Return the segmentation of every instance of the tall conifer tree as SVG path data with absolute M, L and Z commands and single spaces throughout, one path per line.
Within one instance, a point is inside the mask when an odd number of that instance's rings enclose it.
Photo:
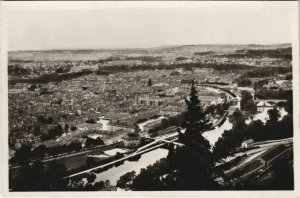
M 183 121 L 182 126 L 186 131 L 183 133 L 179 132 L 179 141 L 185 145 L 177 148 L 174 155 L 176 174 L 176 186 L 177 190 L 197 190 L 214 189 L 216 188 L 215 183 L 213 179 L 213 175 L 212 170 L 214 166 L 214 162 L 212 154 L 210 151 L 210 144 L 201 134 L 210 128 L 209 121 L 206 117 L 206 113 L 204 112 L 200 101 L 198 98 L 196 89 L 195 85 L 196 83 L 194 79 L 192 82 L 191 91 L 189 99 L 190 100 L 186 99 L 187 111 L 184 122 Z
M 210 128 L 209 120 L 206 116 L 207 114 L 208 113 L 204 112 L 203 107 L 200 100 L 198 99 L 195 80 L 192 80 L 192 84 L 191 89 L 189 100 L 185 99 L 187 107 L 187 111 L 185 115 L 185 118 L 182 124 L 182 128 L 186 129 L 185 130 L 185 134 L 180 134 L 180 136 L 179 141 L 185 144 L 191 144 L 200 139 L 201 139 L 202 143 L 208 150 L 210 146 L 208 141 L 204 139 L 202 135 L 201 134 L 206 131 Z

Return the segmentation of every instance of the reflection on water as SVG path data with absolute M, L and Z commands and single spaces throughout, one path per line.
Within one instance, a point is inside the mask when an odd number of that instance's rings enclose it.
M 167 156 L 168 152 L 168 150 L 161 148 L 159 148 L 144 154 L 141 157 L 138 161 L 126 161 L 121 165 L 117 167 L 114 167 L 108 170 L 101 173 L 97 174 L 96 182 L 101 181 L 110 180 L 111 185 L 116 185 L 116 183 L 122 175 L 126 174 L 128 172 L 135 171 L 137 175 L 138 174 L 142 168 L 146 168 L 146 167 Z

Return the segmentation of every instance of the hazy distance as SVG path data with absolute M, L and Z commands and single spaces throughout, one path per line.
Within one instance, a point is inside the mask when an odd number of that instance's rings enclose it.
M 8 28 L 8 51 L 21 50 L 75 49 L 132 48 L 137 48 L 156 47 L 170 45 L 203 44 L 267 44 L 292 43 L 292 14 L 293 2 L 264 2 L 248 2 L 246 3 L 231 3 L 218 6 L 201 5 L 196 8 L 149 8 L 131 9 L 127 8 L 121 9 L 96 9 L 75 9 L 48 9 L 40 10 L 32 9 L 28 10 L 24 9 L 20 10 L 10 9 L 7 12 Z

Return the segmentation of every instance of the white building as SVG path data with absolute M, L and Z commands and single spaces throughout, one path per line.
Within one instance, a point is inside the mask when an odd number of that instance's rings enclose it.
M 242 148 L 248 148 L 250 145 L 251 147 L 251 145 L 254 141 L 251 139 L 249 139 L 242 142 Z

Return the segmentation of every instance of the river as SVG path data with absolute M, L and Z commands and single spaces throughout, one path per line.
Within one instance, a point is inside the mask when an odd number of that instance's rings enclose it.
M 210 143 L 211 145 L 212 148 L 217 141 L 219 137 L 223 134 L 224 130 L 230 130 L 232 128 L 233 124 L 229 122 L 229 118 L 227 117 L 225 121 L 221 126 L 217 127 L 214 129 L 204 132 L 203 135 Z
M 135 171 L 138 175 L 142 168 L 146 168 L 146 167 L 167 156 L 168 152 L 168 150 L 162 148 L 158 148 L 158 149 L 153 150 L 142 155 L 141 154 L 141 158 L 137 161 L 126 161 L 121 165 L 117 167 L 114 167 L 96 175 L 97 176 L 95 181 L 97 182 L 100 181 L 104 181 L 109 180 L 111 184 L 112 185 L 116 185 L 116 184 L 120 177 L 128 172 Z
M 137 161 L 125 161 L 124 164 L 120 165 L 121 166 L 111 168 L 101 173 L 96 174 L 97 177 L 95 182 L 100 181 L 110 180 L 111 185 L 116 185 L 116 183 L 122 175 L 126 174 L 128 172 L 135 171 L 137 175 L 138 174 L 142 168 L 146 168 L 147 166 L 151 165 L 156 162 L 156 161 L 166 157 L 168 153 L 168 150 L 162 148 L 158 148 L 158 149 L 153 150 L 142 155 L 141 154 L 141 158 Z M 226 118 L 226 120 L 220 127 L 216 127 L 215 129 L 208 131 L 202 134 L 206 138 L 207 138 L 211 145 L 213 146 L 218 139 L 222 134 L 224 130 L 228 130 L 232 128 L 232 124 L 230 123 L 228 118 Z

